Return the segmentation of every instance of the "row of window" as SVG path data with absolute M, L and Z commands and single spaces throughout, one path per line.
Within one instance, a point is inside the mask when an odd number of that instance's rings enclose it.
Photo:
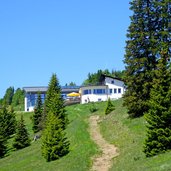
M 107 94 L 107 90 L 105 89 L 96 89 L 90 90 L 92 89 L 86 89 L 88 90 L 84 90 L 83 93 L 84 95 L 89 94 Z M 115 88 L 113 89 L 109 89 L 109 94 L 116 94 L 116 93 L 120 94 L 121 92 L 121 88 L 117 88 L 119 89 Z
M 114 94 L 118 93 L 119 95 L 121 92 L 121 88 L 117 88 L 119 89 L 115 88 L 113 89 L 109 89 L 109 93 L 111 94 L 115 93 Z

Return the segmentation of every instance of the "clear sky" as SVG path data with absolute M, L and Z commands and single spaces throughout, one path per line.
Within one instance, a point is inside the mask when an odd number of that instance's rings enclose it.
M 64 85 L 72 81 L 79 85 L 86 79 L 89 72 L 94 73 L 99 69 L 120 70 L 124 69 L 123 59 L 125 51 L 126 34 L 130 21 L 129 17 L 131 13 L 129 9 L 129 0 L 5 0 L 0 2 L 0 99 L 4 94 L 6 89 L 11 86 L 15 88 L 27 86 L 47 86 L 51 77 L 52 73 L 56 73 L 61 85 Z

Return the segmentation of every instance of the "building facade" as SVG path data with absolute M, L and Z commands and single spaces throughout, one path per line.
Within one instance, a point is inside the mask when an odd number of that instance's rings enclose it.
M 81 102 L 82 104 L 90 102 L 107 101 L 109 97 L 112 100 L 121 98 L 123 96 L 125 89 L 124 82 L 120 79 L 114 77 L 103 75 L 102 75 L 98 85 L 96 85 L 84 86 L 80 88 L 81 100 Z
M 98 84 L 97 85 L 81 86 L 62 86 L 61 89 L 63 99 L 66 100 L 66 105 L 71 104 L 78 103 L 78 102 L 82 104 L 86 103 L 93 102 L 107 101 L 109 97 L 112 100 L 118 99 L 122 97 L 125 91 L 125 88 L 124 83 L 121 79 L 109 76 L 102 74 Z M 46 93 L 48 89 L 48 87 L 24 87 L 23 89 L 25 92 L 25 111 L 33 111 L 36 104 L 37 99 L 38 95 L 38 91 L 41 95 L 41 97 L 43 104 L 44 102 L 46 97 Z M 76 93 L 80 93 L 80 97 L 78 98 L 74 97 L 70 98 L 66 95 L 73 92 Z
M 23 89 L 25 93 L 25 102 L 24 100 L 25 107 L 25 111 L 33 111 L 36 104 L 37 99 L 38 95 L 39 92 L 41 95 L 42 102 L 44 103 L 46 95 L 46 93 L 48 89 L 48 87 L 44 86 L 40 87 L 23 87 Z M 66 99 L 67 98 L 67 94 L 71 93 L 72 92 L 79 92 L 79 90 L 80 86 L 62 86 L 61 89 L 63 99 Z

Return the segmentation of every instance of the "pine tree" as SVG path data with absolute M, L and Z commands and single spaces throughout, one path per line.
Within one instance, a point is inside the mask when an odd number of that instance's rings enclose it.
M 43 104 L 42 117 L 41 115 L 40 121 L 38 125 L 38 129 L 41 131 L 44 130 L 46 125 L 45 126 L 46 122 L 47 114 L 46 110 L 46 106 L 47 105 Z
M 12 100 L 12 106 L 14 107 L 18 107 L 18 109 L 16 109 L 21 111 L 24 106 L 23 101 L 24 103 L 24 90 L 22 90 L 19 88 L 18 87 L 14 94 Z
M 59 84 L 59 82 L 57 78 L 56 74 L 53 74 L 49 83 L 48 89 L 46 97 L 45 102 L 46 115 L 51 112 L 55 114 L 58 118 L 59 119 L 61 120 L 62 128 L 65 129 L 65 128 L 68 123 L 68 119 L 66 115 L 66 109 L 65 111 L 64 101 L 61 95 L 61 88 Z
M 8 107 L 8 108 L 4 106 L 1 110 L 0 108 L 0 124 L 3 129 L 0 131 L 3 131 L 3 133 L 2 133 L 4 136 L 5 137 L 8 139 L 11 135 L 15 133 L 16 125 L 16 121 L 15 114 L 12 108 L 10 107 Z
M 65 135 L 64 131 L 61 126 L 61 122 L 53 113 L 49 113 L 47 117 L 46 127 L 43 133 L 42 138 L 42 154 L 43 156 L 48 162 L 54 160 L 58 159 L 63 156 L 67 154 L 69 151 L 69 143 L 66 138 Z
M 21 115 L 21 118 L 17 125 L 17 128 L 14 141 L 13 146 L 13 147 L 17 149 L 21 149 L 26 147 L 29 146 L 31 141 L 30 140 L 28 132 L 24 123 L 23 115 Z
M 171 44 L 171 33 L 170 35 L 171 28 L 171 24 L 170 20 L 171 16 L 171 5 L 170 0 L 166 0 L 160 1 L 159 0 L 154 2 L 155 9 L 155 13 L 157 17 L 158 27 L 156 34 L 156 36 L 159 41 L 159 43 L 157 47 L 158 51 L 157 55 L 159 59 L 156 71 L 154 76 L 153 85 L 150 96 L 149 105 L 149 112 L 145 116 L 146 120 L 148 123 L 147 138 L 145 141 L 144 151 L 146 154 L 146 156 L 152 156 L 166 151 L 171 149 L 171 102 L 170 104 L 171 98 L 171 72 L 170 68 L 171 48 L 170 50 Z
M 171 102 L 170 104 L 171 96 L 171 77 L 170 70 L 169 72 L 167 67 L 166 69 L 166 59 L 160 59 L 160 61 L 158 65 L 158 69 L 156 72 L 156 77 L 153 82 L 153 87 L 151 91 L 151 99 L 149 100 L 149 104 L 150 108 L 148 113 L 145 116 L 146 120 L 148 123 L 147 138 L 145 142 L 144 152 L 146 153 L 146 156 L 152 156 L 158 153 L 166 151 L 167 149 L 171 149 Z
M 7 138 L 4 134 L 4 125 L 3 127 L 1 120 L 2 122 L 1 118 L 2 119 L 0 116 L 0 158 L 4 157 L 5 153 L 6 155 L 7 149 Z
M 43 132 L 42 139 L 42 154 L 48 162 L 59 158 L 63 156 L 69 152 L 69 143 L 66 138 L 65 135 L 65 131 L 68 120 L 65 109 L 64 102 L 61 95 L 61 89 L 59 85 L 59 83 L 57 79 L 56 74 L 53 74 L 51 79 L 49 85 L 45 102 L 45 110 L 44 110 L 46 113 L 45 128 Z
M 131 23 L 129 27 L 127 36 L 128 38 L 126 48 L 126 52 L 124 62 L 126 64 L 125 71 L 125 82 L 127 90 L 124 97 L 124 104 L 128 109 L 128 113 L 130 117 L 137 117 L 141 116 L 148 111 L 148 101 L 150 97 L 150 90 L 152 86 L 153 73 L 152 71 L 156 69 L 157 60 L 156 62 L 157 43 L 160 41 L 155 39 L 156 32 L 157 22 L 155 22 L 156 18 L 155 14 L 153 10 L 154 6 L 151 0 L 134 0 L 130 2 L 131 6 L 131 10 L 133 11 L 133 15 L 131 17 Z
M 42 116 L 43 110 L 43 106 L 41 98 L 41 95 L 39 91 L 38 95 L 35 108 L 34 110 L 33 119 L 33 128 L 32 128 L 35 134 L 36 133 L 40 131 L 40 127 L 39 126 Z
M 7 149 L 7 140 L 4 136 L 4 134 L 3 136 L 0 128 L 0 158 L 4 157 L 5 153 L 6 155 Z
M 115 106 L 114 105 L 111 101 L 109 97 L 107 103 L 107 105 L 106 110 L 105 108 L 105 113 L 106 115 L 110 113 L 114 110 L 115 110 Z
M 9 87 L 6 91 L 6 92 L 4 96 L 3 101 L 5 105 L 11 105 L 13 96 L 14 96 L 14 87 Z

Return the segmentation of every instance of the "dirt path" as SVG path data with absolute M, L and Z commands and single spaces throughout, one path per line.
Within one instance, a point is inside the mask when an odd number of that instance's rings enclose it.
M 93 161 L 93 165 L 92 170 L 95 171 L 108 171 L 112 164 L 112 158 L 116 157 L 118 155 L 117 150 L 117 148 L 113 145 L 109 144 L 102 136 L 100 133 L 100 130 L 98 124 L 99 116 L 91 116 L 89 120 L 90 126 L 90 133 L 91 137 L 100 148 L 102 150 L 102 154 L 101 155 L 94 158 Z

